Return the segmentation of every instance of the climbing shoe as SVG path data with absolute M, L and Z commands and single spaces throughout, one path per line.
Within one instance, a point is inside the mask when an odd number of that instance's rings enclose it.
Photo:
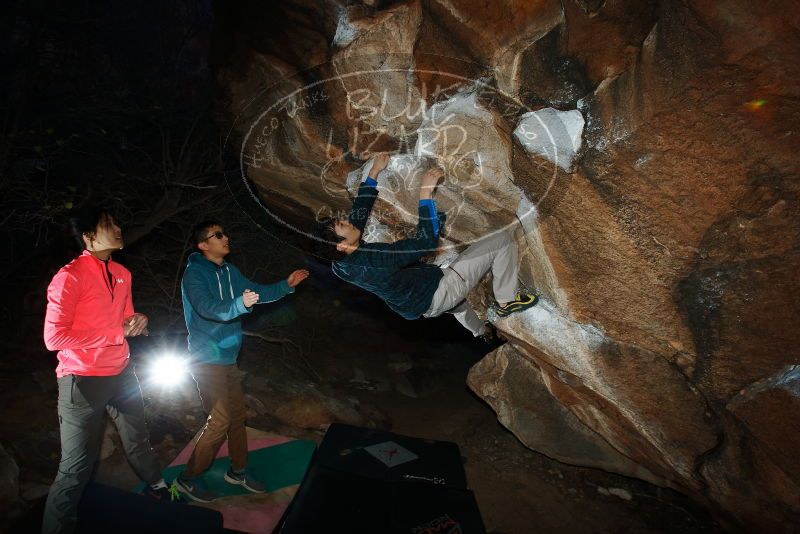
M 179 475 L 172 484 L 186 497 L 194 501 L 206 503 L 212 501 L 217 498 L 217 495 L 212 492 L 207 486 L 201 477 L 199 477 L 192 479 L 186 479 Z
M 499 317 L 506 317 L 514 313 L 527 309 L 536 305 L 539 299 L 538 295 L 526 292 L 521 292 L 516 295 L 515 300 L 512 301 L 503 306 L 496 305 L 495 311 Z
M 230 467 L 223 477 L 225 481 L 231 484 L 238 485 L 253 493 L 265 493 L 266 489 L 263 483 L 259 481 L 251 471 L 247 469 L 240 472 L 235 472 Z

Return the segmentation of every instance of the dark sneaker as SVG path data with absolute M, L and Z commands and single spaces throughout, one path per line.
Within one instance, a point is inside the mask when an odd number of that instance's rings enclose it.
M 224 474 L 224 480 L 230 484 L 239 485 L 251 492 L 256 493 L 266 493 L 266 488 L 263 483 L 258 480 L 253 473 L 253 472 L 247 469 L 241 473 L 237 473 L 230 469 Z
M 496 305 L 496 312 L 499 317 L 506 317 L 514 313 L 527 309 L 536 305 L 539 299 L 538 295 L 525 292 L 519 292 L 516 296 L 515 300 L 508 303 L 504 306 Z
M 163 487 L 158 489 L 154 489 L 148 485 L 142 492 L 142 494 L 156 500 L 163 502 L 185 503 L 186 502 L 181 495 L 174 482 L 173 485 L 169 487 Z
M 216 499 L 217 495 L 212 492 L 207 486 L 201 476 L 193 479 L 183 479 L 180 475 L 174 480 L 173 484 L 184 496 L 194 501 L 199 502 L 207 503 Z

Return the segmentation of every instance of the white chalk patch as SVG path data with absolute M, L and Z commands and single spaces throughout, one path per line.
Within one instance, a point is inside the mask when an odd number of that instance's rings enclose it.
M 357 29 L 350 23 L 347 11 L 345 7 L 339 7 L 337 11 L 338 19 L 337 29 L 336 30 L 333 41 L 333 45 L 340 48 L 344 48 L 356 39 L 357 35 Z
M 538 267 L 535 272 L 544 279 L 534 280 L 538 288 L 547 288 L 556 307 L 566 312 L 569 305 L 567 296 L 559 286 L 555 271 L 546 253 L 538 226 L 538 213 L 536 207 L 520 189 L 520 200 L 516 214 L 522 226 L 531 262 L 535 262 Z M 520 251 L 522 257 L 524 251 Z
M 582 113 L 578 110 L 560 111 L 553 108 L 545 108 L 540 110 L 527 113 L 523 115 L 514 131 L 514 135 L 528 152 L 538 155 L 557 165 L 566 172 L 571 172 L 577 152 L 581 149 L 582 134 L 585 123 Z
M 503 329 L 524 337 L 526 342 L 538 348 L 564 364 L 567 371 L 585 379 L 594 376 L 598 370 L 591 365 L 593 357 L 603 344 L 605 334 L 593 325 L 579 323 L 568 319 L 559 313 L 558 309 L 544 298 L 540 298 L 540 302 L 535 306 L 501 320 L 504 324 Z M 602 383 L 602 380 L 589 380 L 590 383 Z

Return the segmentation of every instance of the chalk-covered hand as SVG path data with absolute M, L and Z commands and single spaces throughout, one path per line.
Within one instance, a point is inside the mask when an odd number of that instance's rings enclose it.
M 377 179 L 377 175 L 386 168 L 390 159 L 390 155 L 387 153 L 378 153 L 372 160 L 372 167 L 368 175 L 374 179 Z
M 444 175 L 444 171 L 437 167 L 435 167 L 430 169 L 422 176 L 420 186 L 420 198 L 422 199 L 431 198 L 440 178 Z

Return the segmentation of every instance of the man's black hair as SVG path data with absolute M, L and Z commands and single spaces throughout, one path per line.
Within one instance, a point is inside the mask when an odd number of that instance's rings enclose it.
M 314 255 L 326 261 L 337 261 L 343 259 L 346 255 L 345 253 L 336 249 L 336 245 L 344 239 L 335 233 L 334 228 L 334 223 L 339 219 L 330 217 L 319 221 L 313 233 L 315 238 L 314 243 Z
M 214 226 L 218 226 L 223 227 L 217 220 L 208 219 L 201 222 L 194 226 L 192 230 L 192 240 L 195 247 L 208 238 L 208 230 Z
M 83 239 L 83 234 L 95 234 L 98 227 L 108 225 L 115 220 L 114 216 L 111 210 L 100 206 L 93 205 L 81 208 L 72 214 L 69 219 L 69 223 L 71 232 L 77 243 L 80 250 L 84 250 L 86 245 Z

